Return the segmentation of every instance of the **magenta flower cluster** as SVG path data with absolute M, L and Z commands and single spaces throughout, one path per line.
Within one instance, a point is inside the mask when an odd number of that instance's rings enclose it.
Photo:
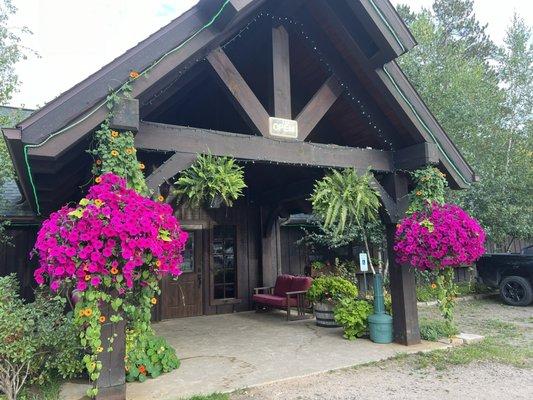
M 39 266 L 34 275 L 38 284 L 43 284 L 48 278 L 51 288 L 55 291 L 66 281 L 72 282 L 78 290 L 83 291 L 90 285 L 97 288 L 103 284 L 118 289 L 119 293 L 124 293 L 138 281 L 143 284 L 143 273 L 155 274 L 159 277 L 166 275 L 177 276 L 181 274 L 182 253 L 188 234 L 182 230 L 169 205 L 156 202 L 139 194 L 135 191 L 127 188 L 125 180 L 113 174 L 109 173 L 101 176 L 98 184 L 91 187 L 86 198 L 82 199 L 76 208 L 64 207 L 52 214 L 43 224 L 39 232 L 34 250 L 39 255 Z
M 435 204 L 428 211 L 416 212 L 402 220 L 397 227 L 394 247 L 397 262 L 404 265 L 410 265 L 420 270 L 430 270 L 471 265 L 484 254 L 485 233 L 476 220 L 471 217 L 460 207 L 451 204 L 439 205 Z

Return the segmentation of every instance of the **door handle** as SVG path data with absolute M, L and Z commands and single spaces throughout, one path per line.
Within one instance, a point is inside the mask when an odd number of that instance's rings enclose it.
M 198 273 L 197 276 L 198 286 L 201 287 L 202 283 L 202 277 L 201 273 Z

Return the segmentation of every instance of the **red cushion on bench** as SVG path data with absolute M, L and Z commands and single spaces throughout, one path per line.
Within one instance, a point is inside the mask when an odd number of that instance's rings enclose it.
M 311 277 L 303 276 L 293 276 L 290 289 L 289 291 L 307 291 L 310 287 L 312 283 L 313 279 Z
M 293 277 L 294 276 L 284 274 L 277 277 L 275 285 L 273 294 L 276 296 L 284 297 L 286 296 L 286 292 L 291 291 L 291 285 Z
M 272 295 L 266 294 L 253 294 L 253 301 L 257 303 L 263 304 L 275 307 L 287 307 L 287 301 L 286 297 Z M 295 297 L 290 299 L 290 306 L 297 306 L 297 300 Z

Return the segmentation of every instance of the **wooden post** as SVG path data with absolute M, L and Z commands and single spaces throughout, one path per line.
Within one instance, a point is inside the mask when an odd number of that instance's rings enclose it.
M 102 315 L 106 316 L 106 321 L 101 327 L 101 333 L 100 335 L 104 351 L 98 354 L 98 359 L 102 364 L 100 375 L 96 383 L 98 390 L 95 400 L 126 400 L 125 365 L 125 354 L 126 348 L 125 331 L 126 321 L 124 320 L 115 323 L 110 321 L 110 316 L 114 314 L 113 310 L 111 309 L 110 305 L 102 306 Z M 112 351 L 107 351 L 108 347 L 112 347 Z
M 397 264 L 395 260 L 394 243 L 394 237 L 396 228 L 396 224 L 401 215 L 394 214 L 386 224 L 386 230 L 387 250 L 389 261 L 389 272 L 391 289 L 394 339 L 395 342 L 406 345 L 413 345 L 421 342 L 418 321 L 418 316 L 414 270 L 406 266 Z M 408 193 L 408 182 L 407 177 L 397 174 L 389 174 L 383 181 L 383 185 L 389 194 L 396 203 L 396 209 L 400 209 L 399 205 L 403 203 Z

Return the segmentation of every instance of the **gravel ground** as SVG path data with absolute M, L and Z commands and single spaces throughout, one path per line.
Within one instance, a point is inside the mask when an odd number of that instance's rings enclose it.
M 533 399 L 533 374 L 531 358 L 527 355 L 525 367 L 518 368 L 514 366 L 493 361 L 490 357 L 463 365 L 456 365 L 451 362 L 442 369 L 442 365 L 422 364 L 414 362 L 416 355 L 367 366 L 300 378 L 242 391 L 231 396 L 231 400 L 258 399 L 272 400 L 365 399 L 491 399 L 499 398 Z M 522 352 L 532 354 L 533 344 L 533 307 L 520 308 L 504 306 L 496 298 L 459 303 L 456 312 L 457 322 L 462 332 L 483 334 L 514 345 Z M 433 307 L 420 308 L 421 317 L 433 317 L 439 312 Z

